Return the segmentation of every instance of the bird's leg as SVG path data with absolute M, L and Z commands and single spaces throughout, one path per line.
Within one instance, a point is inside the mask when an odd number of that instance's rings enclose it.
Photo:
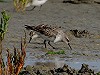
M 56 48 L 52 46 L 49 40 L 48 43 L 54 50 Z
M 31 10 L 33 10 L 37 7 L 35 5 Z
M 27 11 L 31 11 L 35 9 L 37 7 L 35 6 L 30 10 Z
M 72 51 L 72 48 L 69 42 L 68 45 Z
M 46 47 L 47 49 L 46 44 L 46 40 L 44 40 L 45 49 Z
M 41 4 L 39 11 L 40 11 L 42 6 Z
M 66 43 L 66 45 L 67 43 L 70 48 L 72 51 L 72 48 L 70 44 L 69 39 L 67 36 L 65 36 L 62 41 Z
M 30 36 L 29 42 L 29 44 L 32 39 Z

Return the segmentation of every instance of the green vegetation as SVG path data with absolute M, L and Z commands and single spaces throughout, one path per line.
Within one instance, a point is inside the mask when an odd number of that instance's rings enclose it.
M 7 31 L 8 26 L 8 22 L 10 18 L 10 16 L 5 12 L 7 11 L 2 11 L 1 13 L 2 15 L 0 27 L 0 40 L 2 41 L 4 38 L 4 36 Z
M 5 33 L 7 32 L 8 22 L 10 18 L 10 17 L 6 12 L 5 10 L 1 12 L 2 16 L 1 18 L 0 31 L 0 58 L 2 58 L 2 42 L 4 38 Z
M 10 17 L 6 12 L 5 10 L 1 12 L 2 16 L 1 18 L 0 31 L 0 58 L 2 58 L 2 42 L 4 38 L 4 36 L 7 30 L 8 24 L 8 20 L 9 22 Z
M 5 64 L 1 56 L 0 61 L 0 75 L 18 75 L 23 67 L 24 66 L 24 62 L 26 55 L 26 32 L 25 34 L 25 38 L 22 38 L 21 41 L 21 49 L 19 50 L 14 47 L 13 51 L 14 49 L 13 54 L 9 52 L 9 49 L 7 49 L 7 63 Z M 12 59 L 13 59 L 13 60 L 12 61 Z
M 2 57 L 2 42 L 4 38 L 4 36 L 7 30 L 8 24 L 8 22 L 10 18 L 6 12 L 7 11 L 2 11 L 1 14 L 2 14 L 0 26 L 0 72 L 1 74 L 0 75 L 2 74 L 1 69 L 1 68 L 5 66 L 3 66 L 4 64 Z
M 63 50 L 61 50 L 56 52 L 52 51 L 49 51 L 45 54 L 65 54 L 65 51 Z
M 4 0 L 0 0 L 0 2 L 6 2 Z
M 96 75 L 100 75 L 100 72 L 99 72 L 97 73 L 96 74 Z

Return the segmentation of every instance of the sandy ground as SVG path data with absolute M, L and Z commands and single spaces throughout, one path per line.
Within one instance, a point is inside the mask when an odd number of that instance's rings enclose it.
M 32 11 L 26 11 L 23 13 L 14 11 L 13 2 L 11 1 L 9 1 L 5 3 L 0 3 L 0 13 L 2 10 L 6 10 L 11 16 L 9 23 L 8 31 L 5 37 L 4 44 L 4 49 L 3 54 L 6 55 L 6 48 L 9 48 L 12 52 L 13 48 L 13 44 L 16 48 L 20 48 L 20 40 L 23 35 L 24 37 L 24 29 L 25 31 L 24 25 L 26 24 L 33 25 L 46 24 L 50 25 L 61 26 L 68 36 L 69 36 L 71 45 L 73 49 L 74 50 L 70 50 L 68 46 L 64 43 L 60 42 L 56 44 L 52 44 L 59 49 L 53 51 L 65 50 L 65 54 L 59 55 L 45 55 L 49 50 L 53 50 L 52 48 L 48 46 L 48 49 L 44 49 L 44 45 L 40 43 L 43 43 L 43 39 L 39 38 L 35 39 L 37 40 L 32 40 L 30 44 L 29 42 L 27 45 L 26 53 L 27 51 L 26 64 L 33 64 L 33 62 L 38 61 L 42 62 L 43 61 L 58 61 L 60 60 L 65 62 L 63 63 L 72 62 L 82 62 L 80 63 L 87 62 L 93 63 L 95 62 L 99 62 L 100 60 L 100 4 L 78 4 L 64 3 L 63 4 L 61 0 L 50 0 L 45 3 L 41 9 L 41 11 L 39 7 L 36 8 Z M 82 30 L 86 30 L 89 32 L 90 36 L 84 38 L 78 38 L 70 34 L 70 30 L 74 30 L 75 29 Z M 27 31 L 27 43 L 29 39 L 28 33 Z M 100 68 L 100 64 L 96 65 L 97 68 L 99 66 Z M 30 9 L 33 7 L 30 7 L 26 9 Z M 1 13 L 0 16 L 1 18 Z

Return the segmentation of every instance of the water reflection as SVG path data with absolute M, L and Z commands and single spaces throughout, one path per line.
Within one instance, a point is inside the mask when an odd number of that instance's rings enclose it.
M 39 60 L 37 59 L 31 60 L 33 59 L 28 59 L 25 61 L 25 65 L 23 66 L 30 65 L 35 65 L 35 63 L 40 62 L 44 63 L 47 62 L 55 63 L 55 65 L 59 66 L 56 68 L 63 66 L 63 64 L 66 64 L 75 69 L 78 70 L 80 69 L 83 63 L 86 64 L 87 64 L 90 66 L 88 67 L 92 69 L 96 72 L 100 71 L 100 60 L 96 61 L 87 61 L 89 62 L 83 61 L 76 61 L 78 62 L 72 61 L 73 62 L 67 61 L 62 61 L 58 60 L 60 61 L 56 60 L 57 61 L 53 60 L 41 60 L 43 59 Z

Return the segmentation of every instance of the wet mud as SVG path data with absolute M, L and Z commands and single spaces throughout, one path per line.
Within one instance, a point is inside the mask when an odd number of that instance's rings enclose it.
M 26 51 L 27 55 L 25 61 L 25 66 L 29 65 L 33 66 L 35 63 L 36 62 L 46 62 L 50 61 L 55 62 L 58 67 L 50 69 L 49 71 L 50 74 L 52 75 L 53 72 L 57 75 L 60 75 L 60 73 L 63 72 L 67 75 L 74 72 L 72 69 L 66 68 L 67 66 L 63 70 L 64 66 L 63 65 L 69 63 L 68 66 L 70 66 L 75 63 L 88 63 L 89 66 L 92 67 L 90 71 L 90 68 L 86 69 L 84 69 L 78 68 L 78 71 L 75 70 L 75 73 L 81 75 L 81 74 L 78 73 L 84 72 L 84 70 L 90 75 L 94 74 L 93 70 L 96 72 L 100 71 L 100 29 L 100 4 L 98 3 L 92 3 L 85 4 L 87 3 L 74 4 L 69 2 L 67 3 L 63 3 L 63 0 L 49 0 L 42 6 L 41 11 L 39 7 L 36 7 L 33 11 L 17 12 L 14 9 L 13 2 L 10 0 L 11 1 L 4 2 L 0 2 L 0 12 L 3 10 L 5 10 L 10 14 L 11 18 L 9 22 L 8 30 L 3 44 L 3 56 L 6 56 L 6 49 L 9 48 L 10 52 L 13 52 L 13 46 L 14 46 L 19 49 L 20 49 L 20 45 L 21 37 L 24 36 L 25 24 L 36 26 L 35 25 L 43 24 L 47 24 L 53 26 L 61 26 L 64 31 L 69 38 L 71 47 L 72 47 L 72 50 L 69 49 L 68 45 L 62 42 L 56 43 L 54 44 L 52 41 L 52 45 L 56 47 L 58 49 L 52 49 L 48 44 L 48 49 L 45 49 L 44 47 L 43 40 L 42 38 L 38 38 L 34 40 L 33 40 L 29 43 L 28 44 L 29 38 L 29 33 L 30 32 L 26 31 L 27 35 L 27 46 Z M 48 51 L 52 51 L 57 52 L 64 50 L 64 54 L 48 54 L 47 55 Z M 38 70 L 34 71 L 33 70 L 34 75 L 37 73 L 43 74 L 39 68 Z M 61 67 L 61 64 L 59 68 L 59 63 L 57 63 L 58 61 L 62 61 L 64 63 Z M 75 66 L 74 64 L 75 69 L 80 66 Z M 26 9 L 30 9 L 33 7 L 30 7 Z M 70 72 L 67 71 L 67 69 L 69 69 Z M 87 74 L 83 74 L 82 75 L 86 75 Z M 50 70 L 54 71 L 52 72 Z M 60 69 L 61 72 L 59 72 Z M 96 62 L 95 64 L 93 63 Z M 0 16 L 1 18 L 1 14 Z

